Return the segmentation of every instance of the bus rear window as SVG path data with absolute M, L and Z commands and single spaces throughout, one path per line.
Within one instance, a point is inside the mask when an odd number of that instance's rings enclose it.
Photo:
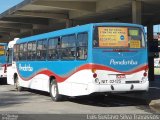
M 0 56 L 3 56 L 5 53 L 5 46 L 0 45 Z
M 107 48 L 140 48 L 145 47 L 144 35 L 143 34 L 142 30 L 140 28 L 132 27 L 112 27 L 100 26 L 95 28 L 93 44 L 94 47 Z

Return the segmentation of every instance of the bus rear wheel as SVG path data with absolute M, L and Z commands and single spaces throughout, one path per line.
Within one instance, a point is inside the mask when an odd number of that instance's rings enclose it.
M 62 100 L 62 95 L 59 94 L 57 82 L 54 80 L 52 80 L 50 84 L 50 95 L 53 101 L 57 102 Z
M 18 77 L 16 77 L 15 80 L 15 86 L 17 90 L 18 91 L 22 91 L 22 88 L 19 83 Z

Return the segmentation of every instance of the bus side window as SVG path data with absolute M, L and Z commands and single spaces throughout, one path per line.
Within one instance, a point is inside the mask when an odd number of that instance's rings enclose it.
M 19 60 L 23 60 L 23 52 L 24 44 L 20 44 L 19 55 Z
M 36 58 L 36 42 L 33 42 L 32 45 L 32 55 L 31 53 L 32 60 L 35 60 Z
M 13 61 L 18 61 L 19 59 L 19 54 L 18 56 L 19 52 L 19 45 L 14 45 L 14 54 Z
M 23 54 L 23 60 L 26 60 L 27 56 L 27 43 L 24 43 Z
M 50 40 L 49 38 L 48 52 L 48 60 L 55 60 L 59 59 L 59 55 L 60 43 L 60 38 L 51 38 Z
M 35 60 L 36 56 L 36 52 L 35 54 L 36 50 L 36 42 L 35 41 L 33 42 L 29 42 L 27 47 L 28 47 L 27 60 Z
M 45 40 L 47 39 L 43 40 L 42 53 L 42 59 L 45 60 L 47 55 L 47 40 Z
M 26 47 L 28 47 L 27 60 L 31 60 L 31 53 L 32 47 L 32 43 L 31 42 L 27 44 L 29 45 Z
M 76 42 L 75 44 L 76 39 L 76 35 L 75 34 L 73 35 L 69 35 L 62 37 L 62 41 L 61 52 L 61 59 L 68 60 L 74 60 L 76 56 Z
M 20 49 L 20 45 L 18 44 L 16 48 L 16 61 L 19 61 L 20 60 L 19 53 Z
M 46 59 L 47 47 L 47 40 L 45 39 L 46 40 L 41 40 L 37 42 L 37 60 L 45 60 Z
M 87 54 L 88 50 L 87 52 L 88 44 L 88 33 L 80 33 L 79 35 L 78 33 L 77 40 L 78 38 L 77 43 L 77 59 L 82 59 L 80 60 L 87 59 L 87 56 L 88 52 Z

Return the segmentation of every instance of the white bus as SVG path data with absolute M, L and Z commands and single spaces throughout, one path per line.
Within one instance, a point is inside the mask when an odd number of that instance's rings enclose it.
M 7 65 L 8 63 L 7 70 L 7 83 L 9 84 L 13 84 L 15 83 L 11 80 L 13 79 L 12 76 L 13 78 L 12 73 L 14 68 L 15 68 L 14 64 L 15 64 L 13 61 L 13 48 L 16 42 L 19 38 L 15 38 L 15 39 L 11 41 L 8 43 L 7 52 Z
M 8 70 L 7 75 L 7 80 L 8 84 L 15 84 L 19 91 L 22 87 L 29 88 L 48 92 L 51 94 L 51 98 L 55 101 L 57 101 L 61 99 L 63 95 L 68 96 L 76 96 L 89 95 L 93 93 L 112 93 L 117 92 L 138 91 L 147 91 L 149 87 L 148 74 L 148 57 L 146 41 L 143 26 L 135 24 L 119 23 L 95 23 L 93 24 L 88 24 L 51 32 L 33 36 L 28 37 L 17 40 L 14 46 L 14 55 L 12 65 Z

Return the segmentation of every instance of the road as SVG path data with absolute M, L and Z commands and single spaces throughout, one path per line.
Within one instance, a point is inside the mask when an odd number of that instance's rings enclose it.
M 14 114 L 37 114 L 42 116 L 39 118 L 43 118 L 42 114 L 47 114 L 47 116 L 55 114 L 61 114 L 61 117 L 64 117 L 64 115 L 68 115 L 72 116 L 72 115 L 76 114 L 76 117 L 80 116 L 83 114 L 85 114 L 84 118 L 88 119 L 86 115 L 89 114 L 141 114 L 152 114 L 154 113 L 149 107 L 147 104 L 140 101 L 135 100 L 131 99 L 126 99 L 126 97 L 122 97 L 112 96 L 98 97 L 89 96 L 83 97 L 69 98 L 63 101 L 59 102 L 53 102 L 50 97 L 48 93 L 32 90 L 27 89 L 21 92 L 17 92 L 14 87 L 15 86 L 7 85 L 0 85 L 0 113 L 4 115 L 5 113 Z M 33 118 L 37 118 L 37 116 L 33 116 Z M 49 116 L 51 117 L 46 117 L 49 118 L 54 116 Z M 26 116 L 24 117 L 30 117 L 28 116 L 24 115 Z

